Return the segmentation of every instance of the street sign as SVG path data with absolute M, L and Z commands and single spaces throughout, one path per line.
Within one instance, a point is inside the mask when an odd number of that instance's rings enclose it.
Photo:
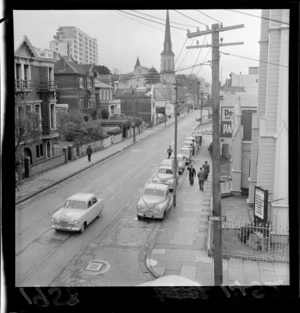
M 208 216 L 208 220 L 211 221 L 220 221 L 225 222 L 226 220 L 226 216 Z

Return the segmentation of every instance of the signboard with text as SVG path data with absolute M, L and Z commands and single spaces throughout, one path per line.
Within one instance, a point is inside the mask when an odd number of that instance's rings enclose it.
M 268 202 L 268 190 L 265 190 L 260 187 L 256 186 L 255 185 L 254 196 L 254 221 L 257 222 L 263 222 L 263 223 L 267 222 Z
M 232 131 L 234 116 L 234 108 L 232 107 L 221 107 L 221 126 L 220 137 L 225 137 L 230 138 L 232 135 Z

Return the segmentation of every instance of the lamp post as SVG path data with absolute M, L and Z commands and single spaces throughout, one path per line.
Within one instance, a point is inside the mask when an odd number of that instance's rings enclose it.
M 137 141 L 135 139 L 135 119 L 136 111 L 135 104 L 134 89 L 132 89 L 132 96 L 133 100 L 132 98 L 133 103 L 132 101 L 133 111 L 133 142 Z

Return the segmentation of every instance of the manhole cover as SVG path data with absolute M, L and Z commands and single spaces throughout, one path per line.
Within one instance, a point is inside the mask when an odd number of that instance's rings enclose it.
M 106 272 L 110 269 L 110 265 L 108 262 L 101 260 L 93 260 L 89 262 L 89 263 L 85 269 L 85 271 L 91 274 L 102 274 Z

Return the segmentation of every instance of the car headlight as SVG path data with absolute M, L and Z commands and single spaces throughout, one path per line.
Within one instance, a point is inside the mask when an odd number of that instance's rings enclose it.
M 74 223 L 74 224 L 78 224 L 80 222 L 75 220 Z
M 56 221 L 53 217 L 51 220 L 52 222 L 56 222 Z

